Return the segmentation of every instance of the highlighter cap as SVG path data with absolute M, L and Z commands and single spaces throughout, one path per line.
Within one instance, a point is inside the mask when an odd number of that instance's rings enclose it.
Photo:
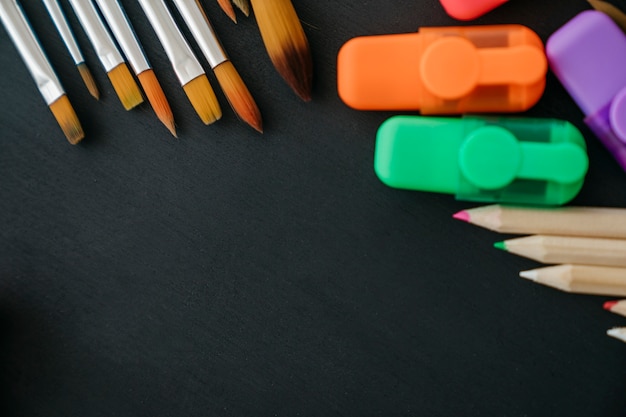
M 619 27 L 605 14 L 598 11 L 588 10 L 577 15 L 554 33 L 548 40 L 546 50 L 551 69 L 587 117 L 595 113 L 611 102 L 614 98 L 626 85 L 626 37 Z
M 477 18 L 500 5 L 508 1 L 509 0 L 475 0 L 471 1 L 465 0 L 440 0 L 443 7 L 450 16 L 459 20 L 471 20 Z
M 626 68 L 626 37 L 619 27 L 606 14 L 596 11 L 586 11 L 577 15 L 562 27 L 549 38 L 546 49 L 551 68 L 566 89 L 585 115 L 585 122 L 626 172 L 626 72 L 622 69 Z
M 375 155 L 375 171 L 380 180 L 390 187 L 413 190 L 454 194 L 458 200 L 485 202 L 556 206 L 566 203 L 575 197 L 582 187 L 588 167 L 588 160 L 584 139 L 580 132 L 568 122 L 549 119 L 527 119 L 467 117 L 460 119 L 412 116 L 395 116 L 384 122 L 378 130 Z
M 422 28 L 418 33 L 359 37 L 351 39 L 339 50 L 337 71 L 339 96 L 348 106 L 361 110 L 419 110 L 424 114 L 458 114 L 472 112 L 514 112 L 525 111 L 537 102 L 544 91 L 547 62 L 541 40 L 532 30 L 520 25 L 497 25 L 491 26 Z

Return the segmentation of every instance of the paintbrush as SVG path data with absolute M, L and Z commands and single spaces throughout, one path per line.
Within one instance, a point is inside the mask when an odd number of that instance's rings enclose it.
M 234 66 L 227 56 L 198 0 L 173 0 L 175 4 L 216 76 L 225 95 L 233 109 L 240 118 L 256 130 L 262 133 L 262 121 L 260 112 L 251 94 Z
M 165 125 L 172 134 L 176 137 L 176 133 L 174 119 L 170 106 L 151 66 L 146 57 L 142 47 L 127 16 L 118 0 L 95 0 L 105 19 L 129 62 L 134 72 L 137 76 L 152 107 L 160 121 Z
M 160 41 L 189 100 L 202 121 L 207 125 L 221 118 L 222 112 L 214 92 L 209 82 L 205 72 L 178 28 L 163 0 L 138 0 Z
M 141 93 L 127 66 L 125 61 L 107 30 L 91 0 L 69 0 L 72 7 L 95 50 L 122 104 L 127 111 L 144 102 Z
M 38 87 L 40 92 L 64 133 L 68 141 L 72 144 L 76 144 L 82 140 L 84 133 L 77 117 L 63 89 L 61 84 L 29 24 L 23 11 L 16 0 L 0 0 L 0 19 L 7 31 Z
M 252 7 L 267 51 L 275 67 L 285 80 L 304 101 L 311 101 L 312 78 L 313 71 L 311 54 L 307 38 L 293 6 L 290 0 L 251 0 Z
M 233 7 L 233 4 L 243 12 L 246 17 L 248 17 L 250 12 L 250 5 L 248 0 L 232 0 L 217 0 L 218 4 L 231 20 L 235 23 L 237 23 L 235 11 Z
M 83 81 L 91 95 L 97 99 L 99 99 L 99 91 L 92 75 L 86 64 L 82 54 L 64 14 L 57 0 L 42 0 L 67 48 L 75 63 Z

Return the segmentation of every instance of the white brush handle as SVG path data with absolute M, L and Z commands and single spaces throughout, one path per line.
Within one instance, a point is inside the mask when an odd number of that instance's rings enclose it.
M 58 31 L 64 42 L 74 61 L 77 65 L 84 62 L 84 58 L 75 39 L 74 35 L 58 2 L 58 0 L 42 0 Z
M 16 47 L 43 97 L 47 104 L 49 105 L 65 94 L 60 82 L 37 39 L 35 34 L 30 26 L 22 9 L 16 0 L 0 0 L 0 19 Z
M 163 0 L 138 0 L 138 1 L 156 33 L 168 56 L 181 85 L 185 85 L 205 72 L 180 31 Z
M 118 0 L 95 0 L 98 6 L 115 37 L 132 67 L 135 74 L 139 74 L 151 68 L 149 63 L 132 27 L 121 5 Z
M 213 68 L 228 60 L 225 52 L 220 44 L 218 39 L 207 17 L 196 0 L 173 0 L 185 22 L 203 53 L 209 64 Z
M 72 7 L 88 37 L 106 72 L 109 72 L 119 65 L 125 62 L 125 61 L 106 28 L 91 0 L 69 0 Z

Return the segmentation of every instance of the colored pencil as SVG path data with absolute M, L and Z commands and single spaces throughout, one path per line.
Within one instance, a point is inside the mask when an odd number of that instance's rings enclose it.
M 94 98 L 99 99 L 99 91 L 92 75 L 85 61 L 81 51 L 76 41 L 73 33 L 57 0 L 43 0 L 43 2 L 69 52 L 72 57 L 83 80 L 89 92 Z
M 522 234 L 543 234 L 567 236 L 612 238 L 626 239 L 626 209 L 616 208 L 582 207 L 542 208 L 518 207 L 495 205 L 491 205 L 457 212 L 453 217 L 460 220 L 501 233 Z
M 151 66 L 146 57 L 142 47 L 128 18 L 119 1 L 120 0 L 95 0 L 98 6 L 125 55 L 144 90 L 148 100 L 160 121 L 165 125 L 172 135 L 176 137 L 175 122 L 170 106 Z
M 239 117 L 242 120 L 259 132 L 262 132 L 262 121 L 260 112 L 251 94 L 234 66 L 227 56 L 214 31 L 204 11 L 196 0 L 173 0 L 176 6 L 209 64 L 213 70 L 224 93 L 231 106 Z
M 626 300 L 618 300 L 614 301 L 608 301 L 604 303 L 603 307 L 604 309 L 619 315 L 626 316 Z
M 142 95 L 127 66 L 125 61 L 106 28 L 91 0 L 69 0 L 70 3 L 80 23 L 88 37 L 104 68 L 124 108 L 129 110 L 142 103 L 143 99 Z
M 308 41 L 291 0 L 251 0 L 252 7 L 264 44 L 274 66 L 290 87 L 305 101 L 311 101 L 311 96 L 313 69 L 311 52 Z
M 540 268 L 532 270 L 520 272 L 520 277 L 567 292 L 573 293 L 614 296 L 626 296 L 626 268 L 584 265 L 564 264 L 560 265 Z
M 620 239 L 586 238 L 580 237 L 541 235 L 535 235 L 497 242 L 494 246 L 507 252 L 545 263 L 566 263 L 590 265 L 626 267 L 626 240 Z
M 626 342 L 626 327 L 617 327 L 610 329 L 607 331 L 607 335 L 622 341 L 622 342 Z
M 84 133 L 77 116 L 55 72 L 47 58 L 19 3 L 15 0 L 0 0 L 0 19 L 26 66 L 31 76 L 36 83 L 41 94 L 64 133 L 68 141 L 72 144 L 76 144 L 83 139 Z
M 203 69 L 175 22 L 169 10 L 163 0 L 138 0 L 142 8 L 161 43 L 187 96 L 199 117 L 207 125 L 221 118 L 222 112 L 214 92 Z

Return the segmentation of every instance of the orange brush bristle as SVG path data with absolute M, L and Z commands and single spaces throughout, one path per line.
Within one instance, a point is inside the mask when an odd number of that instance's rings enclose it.
M 107 73 L 115 91 L 126 110 L 130 110 L 144 101 L 138 86 L 132 76 L 126 64 L 122 63 Z
M 77 65 L 77 68 L 80 74 L 82 79 L 88 90 L 91 95 L 99 101 L 100 94 L 94 79 L 87 65 L 84 62 Z
M 63 95 L 48 106 L 50 109 L 69 142 L 74 145 L 80 142 L 84 136 L 84 132 L 76 114 L 67 96 Z
M 174 137 L 177 137 L 174 119 L 171 109 L 159 82 L 153 70 L 150 69 L 138 74 L 138 78 L 148 99 L 159 120 L 167 127 Z
M 217 0 L 218 3 L 221 8 L 228 17 L 235 23 L 237 23 L 236 15 L 230 0 Z
M 310 101 L 311 97 L 313 67 L 311 54 L 307 38 L 293 6 L 290 0 L 251 0 L 252 6 L 267 51 L 274 65 L 283 78 L 304 101 Z
M 261 133 L 263 131 L 261 114 L 251 94 L 231 61 L 225 61 L 213 69 L 217 79 L 232 108 L 242 120 Z
M 222 115 L 221 109 L 218 101 L 206 75 L 202 74 L 183 86 L 185 92 L 196 112 L 203 122 L 208 125 L 220 119 Z

